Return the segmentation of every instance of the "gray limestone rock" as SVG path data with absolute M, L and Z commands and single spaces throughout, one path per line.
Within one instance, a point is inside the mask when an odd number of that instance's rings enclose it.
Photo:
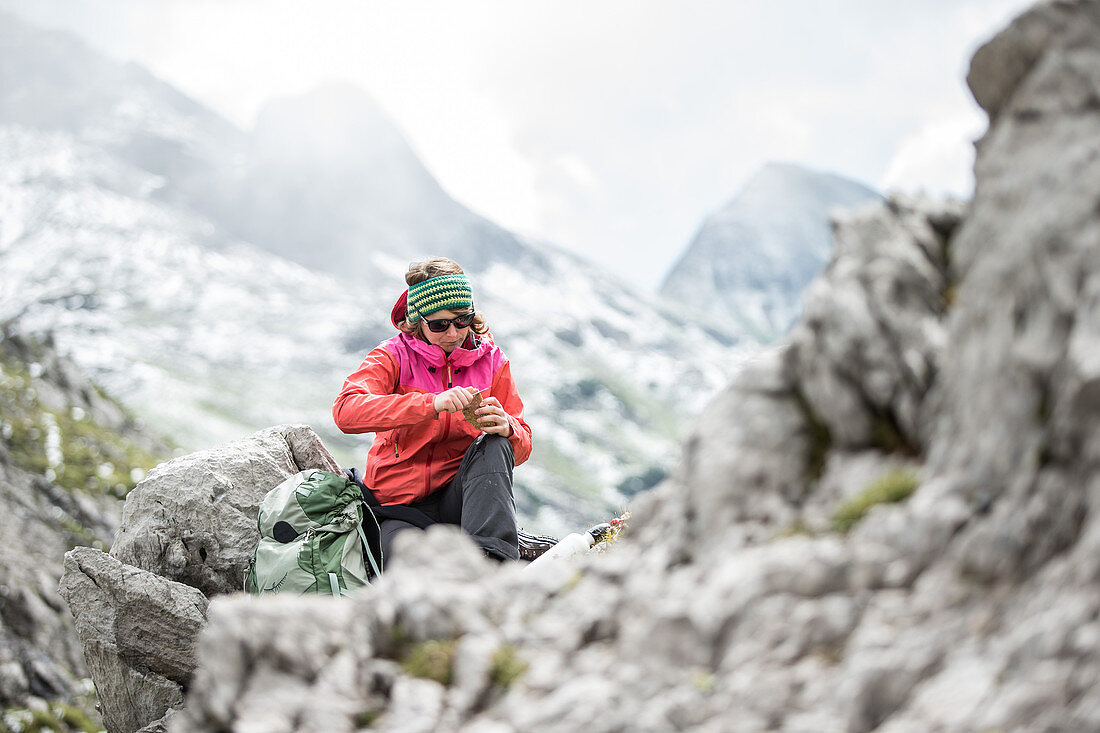
M 74 482 L 65 465 L 95 456 L 99 465 L 126 459 L 126 450 L 137 449 L 163 455 L 168 450 L 154 437 L 145 434 L 121 408 L 98 392 L 69 360 L 58 354 L 50 339 L 35 340 L 11 332 L 12 323 L 0 323 L 0 536 L 5 540 L 0 545 L 0 706 L 7 708 L 43 707 L 48 702 L 80 704 L 87 674 L 68 608 L 56 589 L 63 572 L 63 554 L 77 544 L 107 547 L 121 519 L 121 502 L 107 489 Z M 43 441 L 34 440 L 35 433 L 55 442 L 53 450 L 43 456 Z
M 34 698 L 47 699 L 65 698 L 75 693 L 77 678 L 87 676 L 68 610 L 55 590 L 63 571 L 60 558 L 71 545 L 71 535 L 62 528 L 66 525 L 83 527 L 86 522 L 88 541 L 109 536 L 104 530 L 103 524 L 119 519 L 117 501 L 100 502 L 100 512 L 85 510 L 68 494 L 44 480 L 0 461 L 0 503 L 5 509 L 0 515 L 0 535 L 6 539 L 0 546 L 0 699 L 8 706 L 24 705 Z
M 167 711 L 163 717 L 141 728 L 137 733 L 168 733 L 170 721 L 178 714 L 179 708 L 172 708 Z
M 836 251 L 823 276 L 808 291 L 803 318 L 792 331 L 787 357 L 793 380 L 798 384 L 809 414 L 828 431 L 831 446 L 842 449 L 874 448 L 889 452 L 901 450 L 916 454 L 928 440 L 920 409 L 936 375 L 945 342 L 943 324 L 948 291 L 946 242 L 963 211 L 961 205 L 937 205 L 895 198 L 883 205 L 869 206 L 834 220 Z
M 241 590 L 250 557 L 259 538 L 256 522 L 259 503 L 268 491 L 293 474 L 312 468 L 337 471 L 341 470 L 312 430 L 305 426 L 278 426 L 257 432 L 247 438 L 212 449 L 183 456 L 158 466 L 127 496 L 121 525 L 110 553 L 123 562 L 198 588 L 208 596 Z
M 950 344 L 934 406 L 937 419 L 928 461 L 935 471 L 951 475 L 978 516 L 965 530 L 960 552 L 968 573 L 989 579 L 1025 575 L 1074 543 L 1092 511 L 1091 486 L 1100 458 L 1100 435 L 1095 418 L 1100 404 L 1100 340 L 1098 298 L 1100 286 L 1100 112 L 1099 95 L 1080 97 L 1070 83 L 1100 90 L 1100 63 L 1085 63 L 1100 60 L 1100 13 L 1095 2 L 1056 2 L 1043 5 L 1021 18 L 976 54 L 970 80 L 979 100 L 1000 78 L 989 68 L 1026 67 L 1007 90 L 989 94 L 1006 99 L 998 108 L 989 100 L 981 102 L 999 112 L 979 148 L 976 191 L 969 215 L 953 240 L 953 270 L 958 292 L 948 323 Z
M 210 608 L 210 622 L 199 638 L 199 653 L 206 661 L 195 677 L 189 705 L 169 723 L 168 730 L 177 733 L 198 730 L 220 730 L 239 729 L 237 721 L 248 720 L 247 728 L 278 733 L 285 731 L 353 731 L 358 707 L 360 674 L 353 663 L 356 653 L 351 643 L 352 604 L 331 598 L 274 596 L 257 599 L 239 596 L 215 599 Z M 288 625 L 286 619 L 297 619 Z
M 207 603 L 205 596 L 195 589 L 122 563 L 103 552 L 89 548 L 76 548 L 66 555 L 61 590 L 74 615 L 77 634 L 83 646 L 85 659 L 98 693 L 105 725 L 113 732 L 135 731 L 165 715 L 168 710 L 182 704 L 184 690 L 195 668 L 194 641 L 205 622 Z

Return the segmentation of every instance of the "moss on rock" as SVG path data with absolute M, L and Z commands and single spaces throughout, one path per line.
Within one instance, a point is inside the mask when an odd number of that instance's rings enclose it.
M 489 678 L 492 686 L 505 691 L 528 670 L 528 665 L 519 656 L 515 647 L 509 643 L 497 648 L 490 659 Z
M 847 533 L 866 516 L 873 507 L 880 504 L 901 502 L 910 496 L 919 484 L 918 478 L 913 472 L 905 470 L 897 470 L 886 474 L 868 486 L 861 492 L 838 507 L 832 517 L 832 528 L 838 532 Z
M 429 640 L 413 646 L 403 657 L 401 661 L 402 668 L 409 674 L 413 676 L 433 680 L 445 686 L 449 686 L 453 678 L 454 663 L 457 646 L 457 638 L 447 640 Z

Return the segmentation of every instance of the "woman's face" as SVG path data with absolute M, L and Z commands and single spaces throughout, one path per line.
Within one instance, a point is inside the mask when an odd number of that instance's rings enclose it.
M 444 309 L 423 318 L 425 322 L 421 324 L 420 332 L 423 338 L 430 343 L 441 347 L 448 355 L 465 340 L 470 330 L 470 326 L 460 327 L 454 323 L 450 323 L 445 331 L 435 332 L 429 328 L 428 322 L 452 319 L 462 314 Z

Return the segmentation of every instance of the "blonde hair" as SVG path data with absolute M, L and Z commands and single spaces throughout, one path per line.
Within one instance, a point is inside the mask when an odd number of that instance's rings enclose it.
M 429 279 L 445 275 L 452 275 L 465 274 L 461 266 L 453 260 L 443 257 L 432 257 L 411 262 L 405 276 L 406 285 L 411 286 Z M 403 332 L 412 334 L 426 340 L 423 334 L 423 318 L 411 325 L 404 319 L 398 325 Z M 470 330 L 479 335 L 489 332 L 488 327 L 480 313 L 476 313 Z M 473 308 L 459 308 L 451 311 L 457 316 L 470 312 Z

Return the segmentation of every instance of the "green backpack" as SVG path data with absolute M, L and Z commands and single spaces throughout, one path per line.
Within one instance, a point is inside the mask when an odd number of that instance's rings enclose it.
M 255 595 L 270 593 L 330 593 L 335 596 L 345 595 L 365 585 L 381 573 L 382 557 L 378 524 L 369 507 L 365 505 L 361 489 L 344 475 L 320 470 L 307 470 L 290 477 L 269 492 L 260 504 L 258 522 L 261 537 L 250 564 L 245 590 Z

